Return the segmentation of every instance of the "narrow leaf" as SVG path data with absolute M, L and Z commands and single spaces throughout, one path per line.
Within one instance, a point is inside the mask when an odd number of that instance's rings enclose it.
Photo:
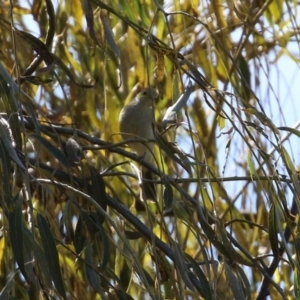
M 177 148 L 172 145 L 172 143 L 168 142 L 161 136 L 157 134 L 156 136 L 156 140 L 160 148 L 164 150 L 165 152 L 170 158 L 181 166 L 190 174 L 190 167 L 188 164 L 189 162 L 186 156 L 184 159 L 180 154 Z M 180 155 L 181 157 L 179 158 L 174 154 Z
M 164 191 L 163 197 L 164 203 L 164 209 L 168 209 L 171 208 L 173 200 L 173 191 L 171 186 L 166 180 L 164 186 L 165 186 Z
M 237 63 L 238 63 L 242 78 L 241 83 L 241 94 L 242 98 L 248 102 L 250 100 L 251 94 L 251 76 L 248 63 L 247 62 L 243 56 L 243 55 L 240 54 L 238 58 Z
M 78 219 L 74 235 L 73 240 L 74 247 L 77 254 L 80 254 L 83 249 L 85 242 L 86 238 L 84 234 L 84 229 L 82 219 L 81 215 L 80 217 L 79 215 Z
M 91 166 L 90 168 L 92 183 L 92 196 L 95 201 L 101 206 L 104 211 L 106 211 L 107 207 L 105 185 L 104 181 L 102 177 L 99 173 L 95 168 Z M 98 213 L 100 223 L 102 223 L 104 220 L 104 216 L 100 213 Z
M 107 236 L 106 232 L 100 223 L 99 228 L 100 226 L 100 231 L 102 243 L 102 258 L 99 268 L 100 266 L 101 270 L 105 270 L 106 267 L 109 261 L 111 253 L 109 244 L 110 246 L 109 240 Z
M 300 276 L 299 269 L 297 268 L 295 268 L 294 273 L 294 287 L 295 299 L 300 299 Z
M 213 299 L 212 295 L 211 288 L 207 279 L 204 273 L 197 262 L 189 255 L 187 254 L 185 254 L 185 256 L 191 264 L 194 271 L 194 274 L 198 277 L 199 281 L 198 287 L 199 287 L 201 295 L 207 300 L 211 300 Z
M 47 65 L 47 66 L 52 65 L 54 61 L 51 53 L 46 45 L 40 40 L 34 36 L 27 32 L 19 30 L 15 30 L 15 32 L 19 35 L 21 39 L 31 46 L 33 48 L 35 52 L 41 56 Z
M 19 88 L 7 72 L 3 67 L 0 62 L 0 96 L 5 108 L 5 112 L 7 112 L 7 115 L 12 133 L 11 133 L 17 145 L 18 149 L 21 149 L 22 142 L 19 123 L 18 120 L 18 104 L 14 95 L 14 94 L 18 93 L 18 100 L 20 97 L 20 92 Z
M 247 163 L 250 173 L 251 179 L 253 176 L 257 176 L 257 172 L 255 166 L 252 155 L 252 153 L 249 149 L 248 151 L 247 158 Z
M 224 267 L 227 279 L 229 283 L 229 285 L 233 293 L 234 297 L 234 299 L 238 299 L 241 300 L 245 299 L 245 294 L 244 296 L 243 290 L 241 286 L 241 283 L 236 276 L 232 271 L 229 265 L 225 262 L 224 263 Z
M 296 129 L 288 127 L 278 127 L 279 130 L 282 130 L 287 131 L 294 134 L 300 138 L 300 131 Z
M 10 126 L 4 118 L 0 118 L 0 134 L 1 140 L 3 143 L 3 144 L 7 150 L 9 155 L 14 162 L 24 171 L 26 170 L 25 166 L 23 164 L 20 160 L 18 156 L 14 147 L 15 145 L 14 139 L 11 131 Z
M 238 276 L 239 274 L 241 281 L 242 279 L 244 294 L 246 299 L 251 299 L 251 288 L 250 283 L 247 276 L 244 271 L 242 267 L 241 267 L 237 264 L 235 264 L 235 270 L 237 274 Z
M 190 290 L 195 291 L 195 286 L 198 291 L 199 286 L 198 285 L 198 279 L 196 279 L 194 275 L 187 269 L 185 262 L 183 259 L 182 254 L 178 247 L 174 247 L 174 255 L 176 268 L 182 279 L 186 285 Z
M 94 267 L 95 266 L 94 259 L 93 250 L 91 244 L 89 240 L 87 240 L 87 245 L 85 249 L 85 263 L 86 261 L 85 268 L 85 275 L 88 282 L 95 290 L 96 292 L 100 294 L 102 293 L 101 288 L 100 280 L 99 276 L 95 270 Z
M 187 272 L 190 281 L 192 282 L 194 286 L 200 294 L 203 298 L 204 297 L 203 292 L 203 288 L 201 283 L 195 275 L 190 271 L 188 271 L 188 274 Z
M 26 81 L 31 83 L 35 85 L 40 85 L 50 83 L 54 80 L 52 78 L 48 78 L 39 76 L 35 76 L 31 75 L 32 76 L 22 76 L 22 78 L 26 80 Z
M 50 272 L 48 266 L 46 262 L 46 258 L 43 250 L 40 246 L 36 241 L 31 231 L 23 224 L 22 228 L 24 245 L 25 250 L 30 249 L 29 251 L 34 253 L 35 259 L 37 262 L 39 266 L 40 274 L 42 275 L 42 279 L 41 279 L 44 285 L 48 288 L 52 288 L 52 280 Z
M 294 165 L 289 154 L 286 149 L 282 146 L 281 148 L 284 161 L 286 165 L 291 172 L 296 172 L 295 166 Z
M 3 200 L 4 200 L 7 207 L 9 207 L 11 203 L 11 188 L 10 184 L 11 166 L 11 161 L 9 156 L 8 151 L 4 145 L 3 141 L 0 140 L 0 155 L 2 172 L 0 174 L 2 182 L 3 194 Z
M 120 52 L 114 40 L 114 36 L 108 21 L 108 19 L 106 15 L 102 9 L 100 12 L 100 17 L 103 27 L 106 39 L 115 56 L 117 57 L 118 61 L 119 61 L 121 54 L 120 56 Z
M 278 241 L 277 230 L 277 225 L 276 208 L 274 204 L 271 204 L 271 205 L 268 217 L 268 221 L 269 237 L 270 242 L 273 253 L 275 258 L 278 259 L 279 255 Z
M 9 114 L 16 113 L 18 110 L 18 103 L 16 99 L 17 98 L 13 96 L 19 91 L 19 88 L 16 83 L 12 80 L 10 73 L 9 75 L 8 73 L 4 67 L 0 61 L 0 88 L 1 102 L 2 100 L 5 107 L 6 112 Z
M 0 287 L 2 288 L 0 292 L 0 300 L 9 300 L 9 294 L 13 288 L 14 286 L 13 281 L 11 280 L 9 280 L 5 285 L 4 287 Z
M 27 281 L 27 274 L 25 270 L 23 251 L 23 245 L 22 222 L 22 202 L 17 195 L 14 200 L 14 206 L 13 210 L 8 213 L 9 227 L 9 232 L 12 249 L 15 259 L 17 263 L 22 274 L 25 278 Z
M 89 31 L 90 36 L 96 45 L 98 45 L 100 49 L 104 50 L 103 48 L 96 37 L 94 29 L 94 17 L 92 7 L 90 1 L 91 0 L 83 0 L 82 2 L 82 6 L 85 16 L 87 22 L 87 26 Z
M 55 242 L 50 229 L 45 218 L 41 214 L 37 214 L 37 221 L 39 230 L 44 251 L 48 267 L 50 271 L 52 279 L 57 290 L 62 297 L 66 300 L 66 296 L 62 278 L 59 262 L 58 254 Z

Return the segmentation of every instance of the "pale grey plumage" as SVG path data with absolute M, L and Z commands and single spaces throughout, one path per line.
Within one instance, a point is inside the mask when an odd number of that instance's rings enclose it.
M 153 102 L 158 98 L 158 94 L 154 88 L 148 87 L 143 90 L 127 105 L 121 110 L 119 117 L 119 125 L 123 140 L 138 138 L 146 140 L 154 140 L 155 137 L 153 129 L 153 124 L 154 120 L 153 113 Z M 152 163 L 153 161 L 153 155 L 154 143 L 152 142 L 145 143 L 141 142 L 128 144 L 132 151 L 143 158 L 146 161 Z M 154 200 L 154 185 L 148 182 L 143 182 L 143 188 L 145 193 L 145 197 Z M 152 173 L 143 168 L 142 170 L 143 178 L 152 179 Z

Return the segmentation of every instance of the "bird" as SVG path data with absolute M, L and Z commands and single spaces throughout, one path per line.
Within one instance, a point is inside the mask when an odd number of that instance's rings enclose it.
M 155 134 L 154 131 L 154 125 L 153 102 L 159 98 L 157 91 L 152 87 L 147 87 L 140 92 L 137 96 L 132 99 L 130 103 L 124 106 L 119 115 L 119 126 L 122 138 L 124 140 L 136 138 L 153 141 L 145 143 L 141 141 L 128 144 L 132 151 L 142 158 L 145 162 L 152 163 L 154 160 L 153 155 Z M 149 200 L 156 201 L 156 195 L 155 186 L 153 182 L 142 180 L 142 190 L 144 199 Z M 142 166 L 142 178 L 148 180 L 153 180 L 152 172 Z
M 71 165 L 75 165 L 74 166 L 79 164 L 82 158 L 83 154 L 82 149 L 75 139 L 71 138 L 70 138 L 65 142 L 63 142 L 64 150 L 65 154 Z

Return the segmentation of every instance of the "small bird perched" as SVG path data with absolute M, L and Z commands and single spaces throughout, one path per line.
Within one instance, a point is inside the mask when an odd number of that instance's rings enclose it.
M 65 142 L 63 143 L 64 149 L 65 154 L 67 158 L 72 165 L 78 165 L 80 162 L 83 156 L 82 149 L 78 143 L 77 142 L 77 141 L 72 138 L 70 138 Z
M 124 106 L 119 115 L 119 125 L 123 140 L 138 138 L 146 140 L 154 140 L 155 137 L 153 129 L 154 118 L 153 115 L 153 101 L 157 100 L 159 96 L 155 89 L 151 87 L 149 87 L 142 90 L 128 105 Z M 154 148 L 154 142 L 143 143 L 142 141 L 135 143 L 130 143 L 129 146 L 133 151 L 145 161 L 151 163 L 153 162 L 153 157 L 152 153 Z M 144 198 L 156 201 L 156 194 L 154 184 L 144 180 L 142 186 Z M 142 177 L 145 179 L 152 180 L 152 173 L 147 169 L 142 167 Z

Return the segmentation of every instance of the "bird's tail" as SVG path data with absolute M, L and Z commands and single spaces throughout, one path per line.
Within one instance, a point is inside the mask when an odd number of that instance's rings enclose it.
M 156 192 L 155 185 L 154 183 L 149 181 L 149 180 L 153 180 L 153 176 L 152 172 L 145 168 L 143 168 L 142 171 L 142 178 L 143 176 L 142 182 L 142 186 L 143 196 L 144 200 L 150 200 L 156 202 L 157 202 L 157 196 Z

